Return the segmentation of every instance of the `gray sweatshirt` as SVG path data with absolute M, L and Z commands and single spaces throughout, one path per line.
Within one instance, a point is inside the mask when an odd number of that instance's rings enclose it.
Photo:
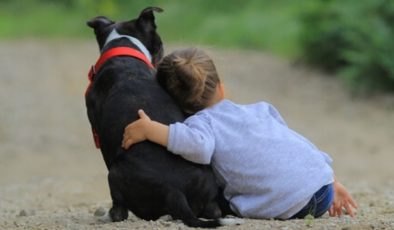
M 234 212 L 241 216 L 249 218 L 271 218 L 288 219 L 302 209 L 321 187 L 334 181 L 333 171 L 331 167 L 332 159 L 305 138 L 288 127 L 276 109 L 270 104 L 263 102 L 247 105 L 240 105 L 227 100 L 223 100 L 213 106 L 203 110 L 190 117 L 182 123 L 171 124 L 169 130 L 168 150 L 192 162 L 203 164 L 211 164 L 220 184 L 224 189 L 224 194 Z

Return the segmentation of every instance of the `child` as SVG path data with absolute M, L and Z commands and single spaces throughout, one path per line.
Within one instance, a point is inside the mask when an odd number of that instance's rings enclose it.
M 357 208 L 355 201 L 341 184 L 335 180 L 331 166 L 332 160 L 327 154 L 321 151 L 305 138 L 288 127 L 276 109 L 270 104 L 263 102 L 247 105 L 240 105 L 224 98 L 224 91 L 213 62 L 204 52 L 196 49 L 187 49 L 174 52 L 164 58 L 157 68 L 157 79 L 189 116 L 183 123 L 176 123 L 168 126 L 151 120 L 142 110 L 138 111 L 140 119 L 132 123 L 125 128 L 124 139 L 122 145 L 126 149 L 137 142 L 148 140 L 162 145 L 175 154 L 181 155 L 184 159 L 201 164 L 211 164 L 213 169 L 233 212 L 242 217 L 267 219 L 272 218 L 283 219 L 302 218 L 309 214 L 318 217 L 322 215 L 328 210 L 331 216 L 341 215 L 343 207 L 349 215 L 354 216 L 352 208 Z

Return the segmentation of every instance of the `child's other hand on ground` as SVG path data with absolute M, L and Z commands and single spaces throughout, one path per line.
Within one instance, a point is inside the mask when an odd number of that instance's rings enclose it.
M 138 113 L 140 117 L 141 118 L 133 122 L 126 126 L 123 137 L 122 146 L 123 148 L 127 149 L 132 145 L 139 142 L 146 140 L 147 140 L 146 131 L 147 127 L 151 121 L 151 119 L 145 114 L 143 110 L 139 110 Z
M 341 216 L 342 214 L 343 209 L 345 209 L 346 213 L 352 217 L 354 217 L 354 209 L 357 209 L 358 206 L 350 194 L 346 189 L 340 182 L 336 181 L 334 183 L 334 200 L 332 205 L 329 210 L 329 215 L 332 217 L 337 216 Z

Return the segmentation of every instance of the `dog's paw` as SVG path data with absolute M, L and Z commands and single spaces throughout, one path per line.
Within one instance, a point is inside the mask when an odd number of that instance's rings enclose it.
M 110 209 L 109 214 L 110 218 L 113 222 L 117 222 L 125 220 L 128 218 L 128 210 L 126 208 L 119 206 L 114 206 Z

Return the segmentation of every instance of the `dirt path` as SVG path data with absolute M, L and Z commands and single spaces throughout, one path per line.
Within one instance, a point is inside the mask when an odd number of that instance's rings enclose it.
M 121 223 L 107 223 L 95 219 L 94 212 L 100 207 L 107 208 L 110 204 L 105 165 L 99 152 L 94 148 L 84 105 L 83 93 L 87 84 L 86 74 L 89 66 L 96 60 L 98 52 L 95 42 L 71 41 L 28 41 L 0 42 L 0 229 L 188 229 L 183 224 L 162 220 L 154 222 L 141 221 L 133 216 Z M 347 186 L 359 203 L 360 207 L 357 218 L 351 219 L 347 217 L 335 218 L 326 217 L 311 222 L 313 229 L 394 229 L 394 148 L 392 142 L 394 135 L 394 99 L 390 97 L 366 100 L 352 99 L 334 78 L 258 52 L 209 50 L 226 84 L 230 97 L 241 104 L 265 99 L 275 105 L 291 127 L 303 134 L 332 156 L 337 177 Z M 236 227 L 224 227 L 220 229 L 304 229 L 308 223 L 304 220 L 282 221 L 246 220 L 246 224 Z

